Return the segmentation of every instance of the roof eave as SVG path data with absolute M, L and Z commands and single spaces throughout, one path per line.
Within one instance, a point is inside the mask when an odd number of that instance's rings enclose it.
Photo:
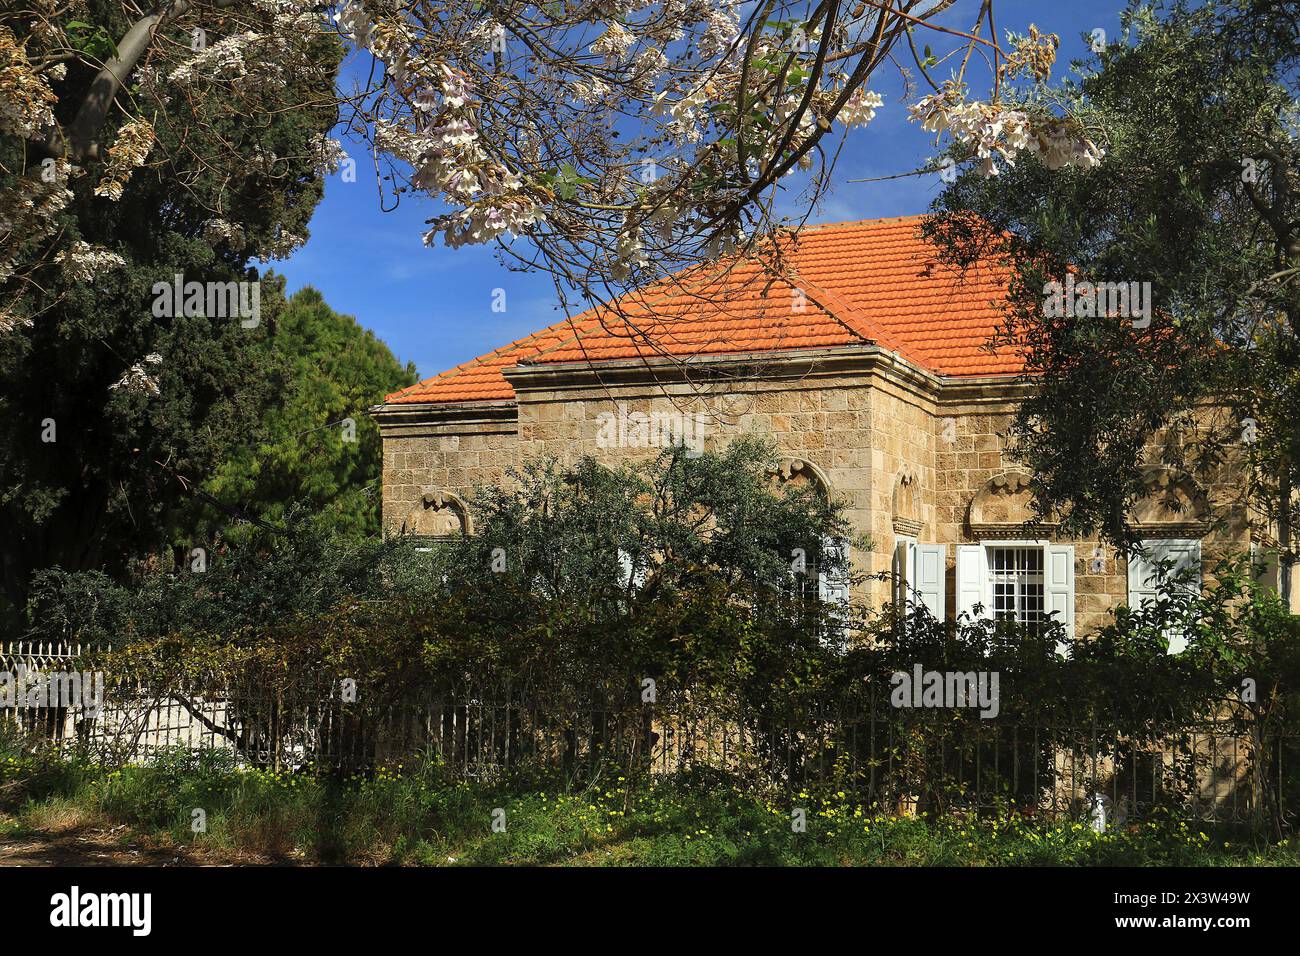
M 686 357 L 654 355 L 618 360 L 527 363 L 506 368 L 501 372 L 517 393 L 616 385 L 663 385 L 725 377 L 729 381 L 799 379 L 887 371 L 928 393 L 937 393 L 943 378 L 895 351 L 875 344 L 854 345 L 703 355 Z
M 513 430 L 517 423 L 517 403 L 513 398 L 475 401 L 445 402 L 384 402 L 370 407 L 367 412 L 379 425 L 381 437 L 415 437 L 427 433 L 431 427 L 450 424 L 461 426 L 483 426 L 490 430 L 495 426 Z

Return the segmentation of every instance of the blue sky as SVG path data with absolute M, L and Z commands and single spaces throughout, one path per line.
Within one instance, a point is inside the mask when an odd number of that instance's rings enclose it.
M 497 261 L 492 246 L 450 248 L 422 245 L 425 221 L 439 210 L 432 201 L 405 198 L 395 211 L 382 211 L 372 177 L 368 182 L 363 148 L 345 140 L 345 149 L 358 160 L 357 182 L 344 183 L 338 175 L 327 178 L 325 196 L 311 220 L 311 239 L 289 259 L 274 265 L 287 279 L 290 293 L 306 285 L 317 287 L 335 310 L 351 314 L 384 340 L 403 363 L 413 360 L 422 377 L 442 371 L 558 320 L 552 281 L 546 274 L 513 272 Z M 900 101 L 901 86 L 895 69 L 879 72 L 869 86 L 883 95 L 885 103 L 869 126 L 851 132 L 834 172 L 834 187 L 809 219 L 813 223 L 924 213 L 942 184 L 936 174 L 858 185 L 847 180 L 891 175 L 920 167 L 934 151 L 933 138 L 908 121 Z M 1122 0 L 1065 2 L 1000 1 L 994 7 L 998 30 L 1023 33 L 1030 23 L 1061 36 L 1062 44 L 1054 76 L 1060 77 L 1086 50 L 1082 35 L 1101 27 L 1112 40 L 1118 36 Z M 978 9 L 978 0 L 959 0 L 941 23 L 966 30 Z M 506 312 L 492 311 L 493 289 L 506 290 Z M 984 74 L 970 73 L 975 90 Z M 932 44 L 936 51 L 948 48 L 936 39 Z

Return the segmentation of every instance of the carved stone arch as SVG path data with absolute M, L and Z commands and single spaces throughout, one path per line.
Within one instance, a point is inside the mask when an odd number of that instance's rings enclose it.
M 892 492 L 892 509 L 893 529 L 895 533 L 914 537 L 920 534 L 923 524 L 921 516 L 919 478 L 915 469 L 909 465 L 904 465 L 896 475 Z
M 1143 470 L 1142 483 L 1146 493 L 1130 508 L 1128 518 L 1130 528 L 1143 537 L 1174 537 L 1197 538 L 1205 536 L 1210 520 L 1210 510 L 1206 494 L 1190 475 L 1162 466 L 1152 466 Z
M 796 488 L 805 486 L 810 487 L 825 499 L 829 499 L 831 488 L 828 478 L 818 466 L 804 458 L 792 457 L 783 457 L 778 460 L 768 473 L 777 486 Z
M 420 501 L 403 522 L 401 530 L 403 534 L 443 538 L 472 533 L 472 521 L 468 507 L 460 497 L 454 493 L 440 489 L 426 488 L 422 493 Z
M 1048 530 L 1058 522 L 1050 516 L 1046 521 L 1038 518 L 1034 510 L 1030 475 L 1022 471 L 1006 471 L 988 480 L 972 498 L 968 508 L 968 522 L 973 538 L 997 537 L 1019 529 L 1034 528 Z

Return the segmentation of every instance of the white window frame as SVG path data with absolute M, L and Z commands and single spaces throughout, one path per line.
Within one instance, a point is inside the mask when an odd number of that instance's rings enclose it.
M 998 539 L 957 546 L 956 614 L 965 613 L 973 619 L 993 619 L 993 573 L 989 554 L 995 549 L 1037 549 L 1043 552 L 1043 615 L 1045 620 L 1054 618 L 1062 623 L 1067 637 L 1073 638 L 1075 629 L 1074 545 L 1054 543 L 1045 539 Z M 1063 654 L 1069 647 L 1062 643 L 1057 650 Z M 973 610 L 977 604 L 983 608 L 978 617 Z
M 891 569 L 893 576 L 892 598 L 896 608 L 904 608 L 910 588 L 915 579 L 915 550 L 918 544 L 917 537 L 909 535 L 895 535 L 895 544 Z
M 1026 584 L 1038 586 L 1037 601 L 1038 605 L 1036 623 L 1046 620 L 1048 614 L 1046 589 L 1047 557 L 1044 548 L 1034 545 L 985 545 L 985 551 L 988 561 L 988 595 L 990 608 L 996 618 L 998 614 L 998 585 L 1005 582 L 1013 588 L 1010 617 L 1019 623 L 1025 624 L 1032 623 L 1026 618 L 1022 620 L 1021 615 L 1026 611 L 1027 597 Z M 1011 567 L 999 570 L 993 558 L 997 553 L 1006 553 L 1014 557 Z M 1023 556 L 1037 556 L 1038 562 L 1037 570 L 1021 566 L 1018 557 Z
M 1202 543 L 1200 539 L 1173 538 L 1145 538 L 1138 543 L 1146 554 L 1131 553 L 1128 558 L 1127 569 L 1128 602 L 1130 607 L 1138 608 L 1148 600 L 1153 599 L 1160 582 L 1154 578 L 1154 565 L 1171 557 L 1177 562 L 1170 573 L 1178 573 L 1181 567 L 1193 565 L 1182 561 L 1178 555 L 1195 555 L 1191 560 L 1196 570 L 1196 590 L 1199 594 L 1203 584 L 1203 562 Z M 1169 655 L 1181 653 L 1187 647 L 1186 634 L 1172 632 L 1166 635 Z
M 827 535 L 822 537 L 820 544 L 820 554 L 842 552 L 845 568 L 842 575 L 828 572 L 822 561 L 818 559 L 818 595 L 822 602 L 837 607 L 840 612 L 846 612 L 850 601 L 850 581 L 852 554 L 848 538 Z
M 646 578 L 646 570 L 644 566 L 634 568 L 633 556 L 630 552 L 620 546 L 617 550 L 617 559 L 620 570 L 620 587 L 624 590 L 640 590 L 644 585 Z
M 1252 542 L 1250 549 L 1252 572 L 1256 581 L 1262 586 L 1279 595 L 1290 614 L 1300 613 L 1300 564 L 1293 566 L 1290 594 L 1284 595 L 1280 593 L 1280 565 L 1278 548 Z

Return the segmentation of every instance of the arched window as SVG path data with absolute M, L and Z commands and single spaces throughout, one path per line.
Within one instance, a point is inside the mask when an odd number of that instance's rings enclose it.
M 905 624 L 909 604 L 921 604 L 935 619 L 942 620 L 946 615 L 945 599 L 946 548 L 942 545 L 920 542 L 923 526 L 919 475 L 911 465 L 904 465 L 896 475 L 892 492 L 892 526 L 895 534 L 894 553 L 892 560 L 893 586 L 893 602 L 900 621 Z
M 401 533 L 434 538 L 449 538 L 472 533 L 472 524 L 467 506 L 461 498 L 452 492 L 434 489 L 426 489 L 419 502 L 402 523 Z
M 851 555 L 848 539 L 836 536 L 826 536 L 816 544 L 815 554 L 807 555 L 808 572 L 816 572 L 819 599 L 826 603 L 846 608 L 849 600 L 849 566 Z M 829 481 L 821 469 L 806 459 L 795 457 L 786 457 L 778 460 L 768 474 L 779 487 L 792 489 L 809 488 L 824 500 L 829 500 L 830 490 Z

